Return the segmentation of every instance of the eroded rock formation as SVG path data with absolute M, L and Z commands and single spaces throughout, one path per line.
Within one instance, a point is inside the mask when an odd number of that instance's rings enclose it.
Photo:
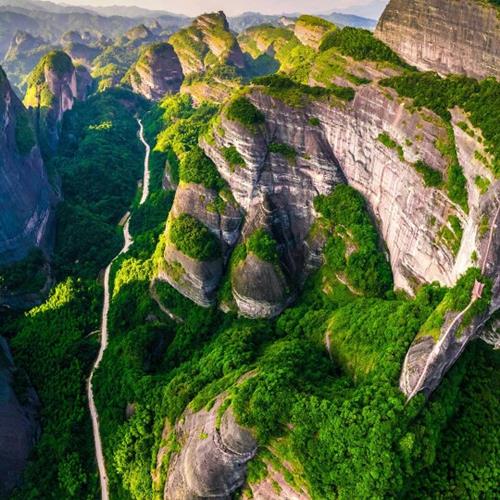
M 24 394 L 18 395 L 13 390 L 13 379 L 15 368 L 7 343 L 4 338 L 0 337 L 0 497 L 6 498 L 9 492 L 18 484 L 22 473 L 27 463 L 28 457 L 39 433 L 39 425 L 37 419 L 39 403 L 36 393 L 32 388 L 28 388 Z
M 91 89 L 92 80 L 86 69 L 81 66 L 77 71 L 71 59 L 64 51 L 53 51 L 42 58 L 29 77 L 28 86 L 24 100 L 25 107 L 31 108 L 38 135 L 46 152 L 54 152 L 59 141 L 60 133 L 60 122 L 65 111 L 72 109 L 75 100 L 84 100 Z
M 26 110 L 12 90 L 2 69 L 0 67 L 0 265 L 19 260 L 25 257 L 31 248 L 37 246 L 45 249 L 49 249 L 51 239 L 52 201 L 53 195 L 37 143 L 33 126 Z
M 178 92 L 183 80 L 183 74 L 181 65 L 178 57 L 170 44 L 163 42 L 146 47 L 142 52 L 137 62 L 130 70 L 126 77 L 126 79 L 134 91 L 143 95 L 148 99 L 159 100 L 167 94 Z
M 485 1 L 475 0 L 391 0 L 380 19 L 375 34 L 408 62 L 423 70 L 433 70 L 441 74 L 458 73 L 477 78 L 482 78 L 490 75 L 500 79 L 500 38 L 499 7 Z
M 181 293 L 198 304 L 206 307 L 214 304 L 216 300 L 216 293 L 223 276 L 225 259 L 229 249 L 237 242 L 242 215 L 238 206 L 231 200 L 223 201 L 223 207 L 216 209 L 219 195 L 215 190 L 207 188 L 201 184 L 187 183 L 181 183 L 177 189 L 173 206 L 170 213 L 166 231 L 166 245 L 164 253 L 164 262 L 158 278 L 168 282 Z M 189 257 L 177 249 L 169 237 L 170 229 L 170 222 L 183 214 L 188 214 L 200 222 L 214 234 L 221 247 L 220 256 L 213 260 L 202 261 Z
M 185 75 L 203 72 L 211 66 L 221 63 L 226 63 L 242 69 L 244 65 L 243 54 L 235 37 L 231 32 L 225 15 L 222 11 L 217 13 L 205 14 L 196 18 L 190 27 L 181 30 L 173 35 L 169 41 L 174 48 L 180 60 Z
M 182 450 L 171 459 L 164 494 L 165 500 L 177 500 L 211 498 L 222 500 L 230 499 L 232 493 L 242 486 L 245 480 L 246 470 L 245 464 L 254 456 L 257 450 L 257 444 L 250 432 L 237 424 L 230 408 L 218 419 L 218 414 L 222 401 L 221 396 L 209 411 L 204 409 L 196 413 L 188 411 L 175 427 L 176 439 L 183 444 Z

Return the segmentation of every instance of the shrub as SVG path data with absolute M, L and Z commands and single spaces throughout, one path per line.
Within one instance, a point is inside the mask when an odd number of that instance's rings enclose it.
M 443 178 L 441 172 L 437 171 L 421 160 L 419 160 L 414 164 L 414 168 L 423 176 L 424 182 L 427 187 L 438 187 L 442 186 L 443 182 Z
M 217 259 L 221 253 L 219 241 L 213 233 L 202 223 L 190 215 L 184 213 L 170 222 L 169 235 L 170 240 L 176 247 L 180 251 L 191 258 L 202 261 L 209 261 Z
M 245 97 L 238 97 L 230 103 L 226 109 L 226 115 L 228 119 L 238 122 L 249 128 L 253 129 L 257 126 L 265 122 L 265 115 L 259 110 Z
M 354 89 L 347 87 L 342 87 L 331 84 L 327 87 L 313 87 L 299 83 L 286 76 L 276 74 L 268 76 L 257 78 L 253 80 L 254 84 L 264 86 L 269 94 L 281 100 L 288 105 L 297 107 L 307 104 L 308 99 L 319 99 L 334 96 L 342 100 L 349 101 L 354 100 L 355 93 Z
M 36 144 L 34 132 L 28 116 L 26 112 L 23 111 L 18 114 L 16 118 L 15 129 L 15 133 L 16 143 L 20 154 L 23 155 L 28 154 Z
M 209 189 L 220 190 L 225 186 L 225 183 L 218 172 L 214 164 L 210 158 L 208 158 L 200 147 L 196 146 L 181 159 L 179 170 L 179 177 L 182 182 L 201 184 Z
M 331 48 L 336 48 L 340 52 L 357 60 L 367 60 L 387 62 L 402 66 L 407 66 L 389 47 L 379 40 L 376 39 L 370 31 L 351 27 L 346 27 L 341 30 L 335 30 L 326 34 L 320 45 L 320 51 L 325 51 Z
M 382 296 L 392 288 L 392 275 L 390 266 L 385 257 L 379 248 L 379 239 L 378 234 L 369 216 L 364 199 L 358 192 L 349 186 L 343 185 L 338 185 L 329 196 L 320 195 L 314 199 L 314 207 L 321 214 L 333 231 L 334 235 L 328 239 L 325 251 L 326 269 L 334 274 L 338 272 L 345 273 L 348 280 L 354 287 L 369 296 Z M 346 243 L 354 246 L 355 250 L 346 256 Z
M 246 243 L 246 250 L 255 254 L 259 258 L 264 261 L 274 263 L 279 261 L 276 241 L 270 236 L 268 232 L 261 228 L 252 233 Z
M 291 146 L 287 144 L 274 142 L 269 145 L 269 151 L 272 153 L 280 154 L 289 160 L 293 160 L 297 157 L 297 153 L 295 149 Z
M 379 133 L 378 139 L 381 143 L 385 145 L 387 148 L 392 149 L 397 151 L 399 159 L 404 162 L 404 151 L 401 145 L 398 144 L 395 140 L 391 138 L 389 134 L 385 132 L 384 132 L 380 134 Z
M 235 146 L 231 146 L 223 149 L 223 154 L 224 158 L 230 165 L 230 167 L 239 166 L 245 166 L 245 162 L 243 158 L 238 151 Z

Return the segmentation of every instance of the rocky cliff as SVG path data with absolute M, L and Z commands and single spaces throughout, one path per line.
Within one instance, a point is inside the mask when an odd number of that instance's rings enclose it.
M 222 11 L 217 13 L 205 14 L 195 19 L 191 26 L 176 33 L 169 40 L 176 52 L 181 62 L 184 74 L 201 73 L 211 66 L 219 64 L 230 64 L 238 68 L 244 68 L 244 58 L 235 36 L 231 32 L 225 15 Z
M 30 249 L 36 246 L 48 249 L 50 244 L 52 209 L 52 192 L 37 143 L 34 129 L 27 112 L 11 88 L 4 72 L 0 67 L 0 265 L 24 258 Z
M 24 101 L 25 106 L 30 109 L 34 118 L 36 129 L 44 152 L 54 153 L 58 143 L 60 134 L 60 122 L 65 111 L 72 109 L 75 100 L 84 100 L 91 89 L 91 78 L 83 67 L 77 71 L 71 59 L 64 51 L 53 51 L 42 58 L 28 78 L 28 85 Z
M 183 74 L 181 65 L 179 59 L 170 44 L 164 42 L 148 46 L 143 50 L 138 60 L 128 73 L 125 78 L 135 92 L 139 93 L 152 100 L 159 100 L 167 94 L 178 92 L 183 80 Z
M 500 79 L 500 36 L 499 7 L 491 2 L 476 0 L 391 0 L 380 19 L 375 34 L 409 63 L 421 69 L 436 71 L 441 74 L 458 73 L 477 78 L 483 78 L 490 75 Z
M 220 396 L 210 410 L 202 410 L 196 413 L 188 411 L 175 427 L 174 432 L 178 442 L 182 443 L 182 450 L 174 455 L 170 462 L 167 481 L 165 485 L 164 498 L 170 500 L 183 500 L 189 498 L 214 498 L 222 500 L 229 500 L 234 492 L 244 484 L 246 473 L 245 464 L 254 457 L 257 450 L 257 444 L 250 432 L 237 424 L 230 408 L 220 416 L 222 399 Z
M 13 387 L 15 368 L 7 343 L 4 338 L 0 337 L 0 497 L 4 498 L 18 484 L 22 473 L 27 463 L 28 457 L 40 431 L 37 416 L 39 403 L 35 391 L 29 387 L 24 394 L 15 394 Z M 16 377 L 22 377 L 18 373 Z
M 323 19 L 313 16 L 304 15 L 304 16 L 299 17 L 295 24 L 294 32 L 296 37 L 305 45 L 313 48 L 318 49 L 322 39 L 327 32 L 335 28 L 335 25 Z

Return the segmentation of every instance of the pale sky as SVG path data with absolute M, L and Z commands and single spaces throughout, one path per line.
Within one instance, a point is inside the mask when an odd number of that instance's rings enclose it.
M 298 12 L 320 13 L 336 11 L 338 12 L 349 11 L 356 14 L 374 18 L 389 0 L 250 0 L 127 0 L 51 0 L 60 3 L 78 5 L 110 6 L 115 5 L 135 5 L 145 8 L 162 10 L 189 15 L 197 15 L 204 12 L 223 10 L 229 15 L 236 15 L 246 11 L 253 11 L 268 14 L 276 14 Z

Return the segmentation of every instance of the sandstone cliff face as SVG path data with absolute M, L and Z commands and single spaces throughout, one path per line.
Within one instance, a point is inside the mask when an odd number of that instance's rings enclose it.
M 30 249 L 36 246 L 46 249 L 50 248 L 52 221 L 52 192 L 36 140 L 34 130 L 27 113 L 22 104 L 11 89 L 6 77 L 0 67 L 0 265 L 19 260 L 25 257 Z
M 420 158 L 438 170 L 444 171 L 446 162 L 434 145 L 435 140 L 444 138 L 445 130 L 417 113 L 411 113 L 399 102 L 373 85 L 359 88 L 353 103 L 332 106 L 318 101 L 304 108 L 291 108 L 261 92 L 255 91 L 248 97 L 266 116 L 266 125 L 259 133 L 250 132 L 237 123 L 222 118 L 223 134 L 215 134 L 215 145 L 204 143 L 205 152 L 213 159 L 237 200 L 247 213 L 246 226 L 251 224 L 255 206 L 261 206 L 265 197 L 270 198 L 275 208 L 275 232 L 283 232 L 278 241 L 283 245 L 285 267 L 294 274 L 301 271 L 307 252 L 304 242 L 316 215 L 312 203 L 316 195 L 329 193 L 335 184 L 346 181 L 365 195 L 373 211 L 389 250 L 396 286 L 410 292 L 419 283 L 437 281 L 449 285 L 469 266 L 470 254 L 462 259 L 459 266 L 450 248 L 436 244 L 439 230 L 447 221 L 449 215 L 456 213 L 465 220 L 465 214 L 446 198 L 442 191 L 425 187 L 421 178 L 411 164 Z M 401 160 L 397 152 L 386 147 L 377 139 L 385 131 L 400 144 L 413 139 L 412 146 L 405 146 L 405 161 Z M 270 142 L 286 143 L 295 149 L 297 156 L 293 162 L 268 151 Z M 233 169 L 223 157 L 223 147 L 235 146 L 245 161 L 245 167 Z M 319 126 L 309 124 L 312 117 L 319 120 Z
M 318 249 L 308 244 L 306 236 L 315 217 L 312 201 L 317 194 L 329 192 L 336 183 L 347 182 L 361 192 L 367 200 L 387 247 L 396 287 L 411 293 L 421 284 L 435 281 L 451 287 L 467 269 L 484 262 L 484 272 L 496 281 L 493 290 L 493 301 L 485 314 L 475 318 L 465 327 L 455 324 L 453 330 L 461 330 L 460 336 L 448 333 L 442 343 L 430 339 L 418 340 L 409 352 L 402 376 L 402 388 L 408 395 L 417 385 L 427 394 L 434 390 L 445 372 L 456 360 L 469 340 L 478 334 L 481 326 L 498 308 L 500 285 L 498 281 L 498 231 L 491 231 L 490 253 L 486 256 L 489 235 L 479 230 L 482 221 L 488 220 L 492 228 L 499 203 L 499 186 L 491 171 L 476 159 L 475 150 L 483 151 L 481 143 L 454 125 L 458 156 L 467 181 L 469 213 L 450 201 L 442 190 L 426 186 L 413 164 L 419 159 L 446 176 L 447 160 L 435 145 L 446 139 L 446 130 L 442 121 L 428 110 L 416 111 L 393 92 L 373 85 L 359 87 L 353 102 L 333 104 L 319 100 L 301 108 L 292 108 L 258 90 L 252 91 L 247 97 L 266 117 L 265 126 L 251 131 L 223 117 L 215 133 L 213 143 L 204 142 L 203 147 L 230 186 L 235 197 L 247 214 L 241 234 L 249 233 L 251 226 L 263 224 L 258 215 L 269 199 L 273 208 L 272 223 L 265 223 L 278 238 L 286 276 L 305 275 L 318 261 Z M 233 282 L 233 295 L 241 313 L 251 316 L 269 316 L 280 311 L 278 307 L 272 312 L 260 289 L 249 285 L 241 268 Z M 450 228 L 450 216 L 459 219 L 463 234 L 454 250 L 442 237 L 443 228 Z M 298 153 L 294 161 L 290 162 L 269 151 L 271 141 L 287 144 Z M 246 163 L 243 168 L 233 168 L 224 158 L 223 149 L 234 145 Z M 262 281 L 265 270 L 262 263 L 253 262 L 247 273 Z M 491 181 L 488 191 L 482 194 L 474 181 L 478 175 Z M 389 148 L 379 139 L 382 133 L 389 135 L 401 148 Z M 463 113 L 454 110 L 454 124 L 464 119 Z M 452 314 L 443 329 L 445 333 L 455 318 Z M 311 125 L 311 118 L 317 119 L 317 125 Z M 428 375 L 421 377 L 425 366 Z
M 432 70 L 442 74 L 459 73 L 478 78 L 489 76 L 500 78 L 500 35 L 499 8 L 487 3 L 476 0 L 391 0 L 381 17 L 375 33 L 377 37 L 386 43 L 405 60 L 423 70 Z
M 449 311 L 437 337 L 419 335 L 412 344 L 405 358 L 400 379 L 400 389 L 410 398 L 420 392 L 428 395 L 437 388 L 443 376 L 459 357 L 470 340 L 482 333 L 485 324 L 500 308 L 500 233 L 498 229 L 500 221 L 500 181 L 494 179 L 493 174 L 479 161 L 474 153 L 481 148 L 480 144 L 456 125 L 465 118 L 459 110 L 454 110 L 453 114 L 454 130 L 456 137 L 459 159 L 468 180 L 469 201 L 471 208 L 467 223 L 464 229 L 463 244 L 464 250 L 457 258 L 457 265 L 465 268 L 471 265 L 463 258 L 474 253 L 477 259 L 476 266 L 480 267 L 484 275 L 492 279 L 492 300 L 485 312 L 476 316 L 470 321 L 459 311 Z M 473 181 L 478 174 L 489 180 L 491 184 L 486 193 L 482 193 Z M 497 346 L 500 339 L 500 332 L 486 332 L 485 341 Z
M 183 449 L 171 459 L 164 494 L 165 500 L 177 500 L 211 498 L 222 500 L 230 499 L 233 492 L 243 485 L 245 480 L 246 470 L 245 464 L 256 454 L 257 444 L 249 431 L 239 426 L 236 422 L 230 409 L 226 410 L 220 420 L 220 426 L 217 425 L 217 415 L 222 401 L 219 397 L 210 411 L 202 410 L 196 413 L 188 411 L 175 427 L 177 441 L 181 443 Z
M 184 74 L 202 73 L 211 66 L 221 63 L 233 65 L 238 68 L 244 68 L 244 58 L 235 36 L 231 32 L 224 12 L 211 13 L 197 17 L 190 27 L 181 30 L 173 35 L 169 40 L 180 60 Z
M 49 153 L 53 153 L 57 147 L 60 134 L 60 122 L 65 111 L 72 109 L 75 100 L 81 100 L 85 99 L 90 90 L 92 81 L 88 72 L 83 68 L 76 70 L 69 56 L 61 51 L 53 51 L 42 58 L 30 76 L 28 86 L 24 100 L 24 104 L 31 109 L 35 122 L 38 135 L 45 150 Z
M 336 28 L 333 24 L 325 20 L 316 17 L 308 16 L 301 16 L 296 22 L 294 30 L 295 36 L 305 45 L 317 49 L 319 48 L 323 36 L 330 30 Z
M 229 248 L 235 244 L 238 237 L 242 214 L 234 202 L 226 202 L 223 211 L 215 209 L 218 193 L 199 184 L 189 183 L 181 183 L 177 189 L 166 230 L 166 243 L 163 266 L 159 273 L 158 278 L 167 282 L 181 293 L 189 298 L 199 305 L 206 307 L 213 305 L 216 300 L 216 293 L 223 276 L 224 266 L 224 258 L 227 254 Z M 199 261 L 184 254 L 176 248 L 169 238 L 169 222 L 183 214 L 187 214 L 198 220 L 216 236 L 221 246 L 221 257 L 211 261 Z M 211 211 L 208 207 L 215 207 Z
M 134 91 L 143 95 L 148 99 L 159 100 L 167 94 L 178 92 L 183 80 L 183 74 L 181 65 L 179 59 L 170 44 L 166 43 L 159 43 L 147 47 L 143 51 L 138 61 L 131 69 L 126 78 Z
M 27 463 L 29 454 L 36 440 L 40 430 L 37 418 L 39 402 L 34 390 L 30 388 L 22 395 L 24 403 L 20 402 L 12 387 L 13 375 L 15 368 L 6 340 L 0 337 L 0 497 L 4 498 L 18 484 L 22 473 Z

